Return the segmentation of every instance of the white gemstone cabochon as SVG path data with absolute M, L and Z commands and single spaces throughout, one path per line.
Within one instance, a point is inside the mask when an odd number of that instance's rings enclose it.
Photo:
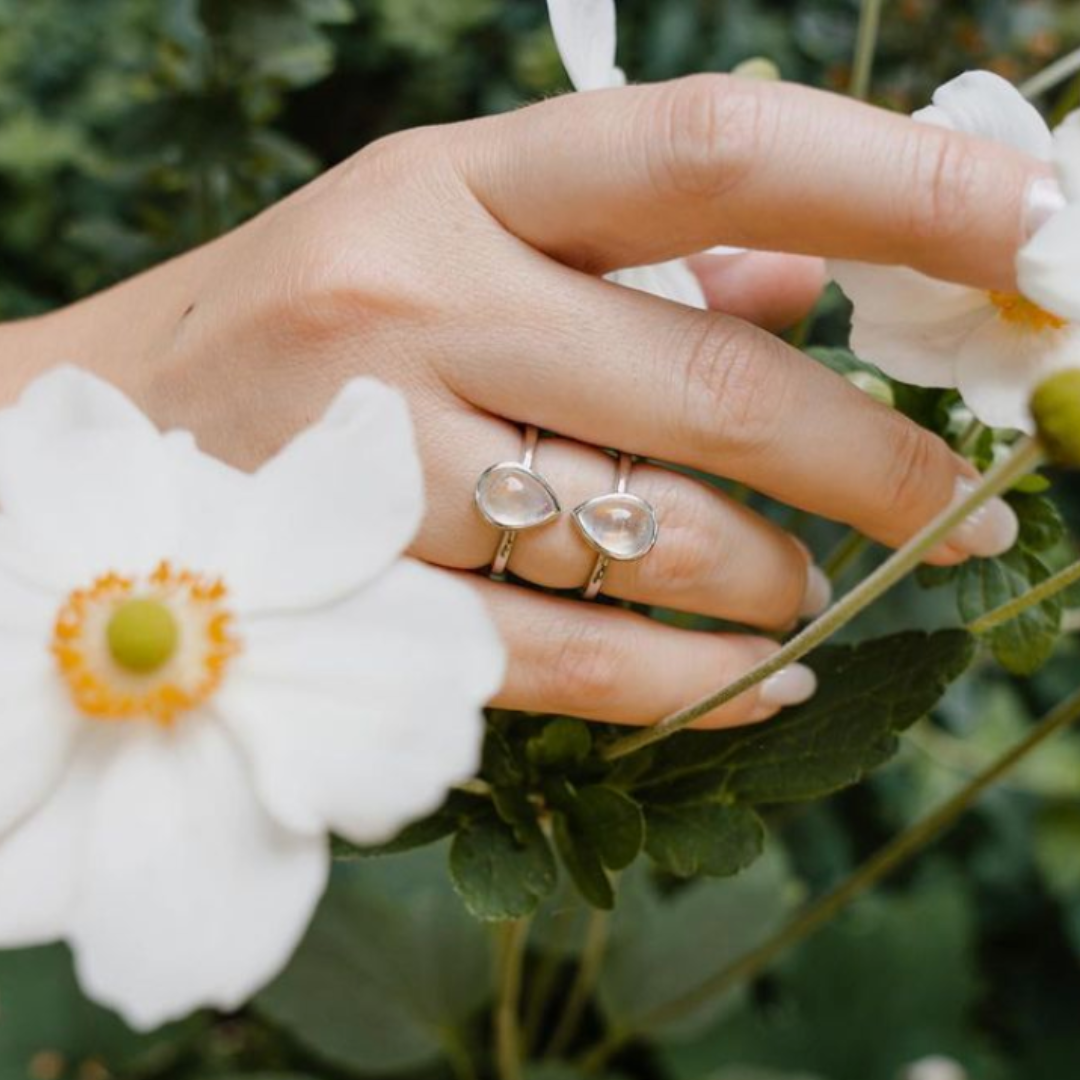
M 477 484 L 476 501 L 481 514 L 492 524 L 507 530 L 521 530 L 544 524 L 559 513 L 560 508 L 554 493 L 542 478 L 523 466 L 515 463 L 505 463 L 492 466 L 483 474 Z
M 590 544 L 609 557 L 619 561 L 632 561 L 641 558 L 651 550 L 658 536 L 658 526 L 653 508 L 641 498 L 627 493 L 612 493 L 589 500 L 574 511 L 574 519 Z

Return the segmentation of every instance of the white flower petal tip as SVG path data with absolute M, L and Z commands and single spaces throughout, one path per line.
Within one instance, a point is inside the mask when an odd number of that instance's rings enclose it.
M 660 264 L 619 270 L 607 276 L 608 281 L 671 301 L 703 310 L 707 308 L 707 301 L 701 284 L 685 260 L 679 259 Z
M 41 380 L 0 416 L 0 861 L 0 946 L 17 947 L 67 940 L 86 992 L 144 1031 L 203 1007 L 235 1010 L 284 967 L 307 925 L 327 881 L 329 829 L 362 842 L 382 841 L 441 804 L 450 787 L 476 773 L 484 734 L 482 709 L 505 677 L 506 652 L 478 595 L 455 577 L 401 558 L 422 511 L 421 471 L 404 399 L 369 379 L 347 385 L 324 417 L 255 474 L 240 473 L 202 455 L 188 435 L 162 435 L 120 394 L 89 375 L 66 369 Z
M 614 0 L 547 0 L 551 26 L 562 61 L 573 86 L 579 91 L 602 89 L 620 85 L 624 78 L 615 63 L 616 53 L 616 13 Z

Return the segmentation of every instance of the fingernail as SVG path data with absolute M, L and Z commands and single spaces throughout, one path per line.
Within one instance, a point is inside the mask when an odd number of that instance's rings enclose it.
M 759 705 L 774 709 L 803 703 L 813 697 L 817 689 L 817 677 L 811 669 L 801 664 L 793 664 L 771 676 L 763 682 L 759 694 Z
M 999 498 L 994 498 L 975 511 L 951 535 L 948 542 L 955 549 L 972 556 L 987 558 L 1002 555 L 1013 547 L 1019 535 L 1019 524 L 1016 514 L 1006 502 Z M 978 480 L 962 476 L 957 482 L 954 505 L 968 497 L 980 485 Z
M 1025 205 L 1025 237 L 1030 239 L 1055 215 L 1066 206 L 1066 199 L 1060 186 L 1054 178 L 1044 177 L 1033 182 L 1029 187 Z
M 832 602 L 833 596 L 833 585 L 829 578 L 820 567 L 812 564 L 808 569 L 806 587 L 800 612 L 800 616 L 804 618 L 815 618 L 828 609 Z

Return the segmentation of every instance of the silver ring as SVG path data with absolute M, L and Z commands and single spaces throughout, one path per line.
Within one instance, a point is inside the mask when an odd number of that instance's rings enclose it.
M 645 500 L 627 491 L 633 462 L 629 454 L 619 453 L 615 492 L 595 497 L 578 506 L 573 512 L 573 519 L 587 543 L 599 553 L 583 592 L 583 599 L 594 599 L 601 591 L 611 561 L 632 562 L 645 557 L 655 545 L 659 532 L 655 509 Z
M 490 571 L 493 576 L 502 575 L 506 570 L 518 532 L 546 524 L 559 515 L 561 508 L 553 488 L 532 468 L 539 439 L 539 431 L 534 425 L 525 427 L 522 460 L 518 462 L 503 462 L 491 466 L 482 473 L 477 482 L 474 495 L 477 508 L 485 520 L 502 531 Z

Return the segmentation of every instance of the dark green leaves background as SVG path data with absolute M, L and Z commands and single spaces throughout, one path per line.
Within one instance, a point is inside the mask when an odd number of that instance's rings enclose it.
M 1080 589 L 976 640 L 959 629 L 1075 558 L 1080 506 L 1073 482 L 1053 475 L 1048 490 L 1011 495 L 1024 524 L 1021 546 L 1008 556 L 906 583 L 812 660 L 823 682 L 819 698 L 770 725 L 738 732 L 688 733 L 609 768 L 596 755 L 618 732 L 563 718 L 494 715 L 482 774 L 491 792 L 453 795 L 444 809 L 375 853 L 335 844 L 341 859 L 330 891 L 290 968 L 238 1017 L 200 1016 L 147 1037 L 80 997 L 63 947 L 0 954 L 0 1080 L 343 1080 L 366 1076 L 469 1080 L 490 1075 L 493 938 L 502 919 L 530 916 L 525 1005 L 536 1047 L 545 1044 L 568 994 L 588 927 L 606 917 L 607 957 L 571 1051 L 612 1027 L 622 1028 L 693 988 L 777 929 L 804 898 L 825 892 L 891 836 L 944 799 L 1029 729 L 1032 719 L 1077 686 L 1080 670 L 1077 635 L 1062 636 L 1063 611 L 1080 606 Z M 538 0 L 0 0 L 0 319 L 42 312 L 120 279 L 231 227 L 373 139 L 397 129 L 509 109 L 567 86 Z M 1080 1049 L 1080 739 L 1071 734 L 1032 757 L 920 862 L 783 960 L 768 977 L 662 1025 L 613 1061 L 609 1075 L 664 1080 L 896 1080 L 921 1055 L 951 1054 L 974 1080 L 1061 1080 L 1076 1073 Z M 661 79 L 768 55 L 789 79 L 842 90 L 848 82 L 858 0 L 620 0 L 620 61 L 634 79 Z M 1080 42 L 1080 8 L 1070 0 L 888 0 L 874 88 L 878 102 L 905 111 L 923 104 L 934 86 L 967 67 L 988 66 L 1018 80 Z M 801 336 L 816 358 L 948 437 L 949 395 L 890 387 L 846 350 L 846 305 L 831 292 Z M 756 499 L 755 506 L 803 534 L 822 558 L 843 538 L 839 530 Z M 527 1080 L 581 1080 L 569 1060 L 529 1064 Z M 1045 104 L 1059 115 L 1080 103 L 1080 83 Z M 870 549 L 840 579 L 846 587 L 881 556 Z M 713 624 L 664 611 L 657 616 L 706 629 Z

